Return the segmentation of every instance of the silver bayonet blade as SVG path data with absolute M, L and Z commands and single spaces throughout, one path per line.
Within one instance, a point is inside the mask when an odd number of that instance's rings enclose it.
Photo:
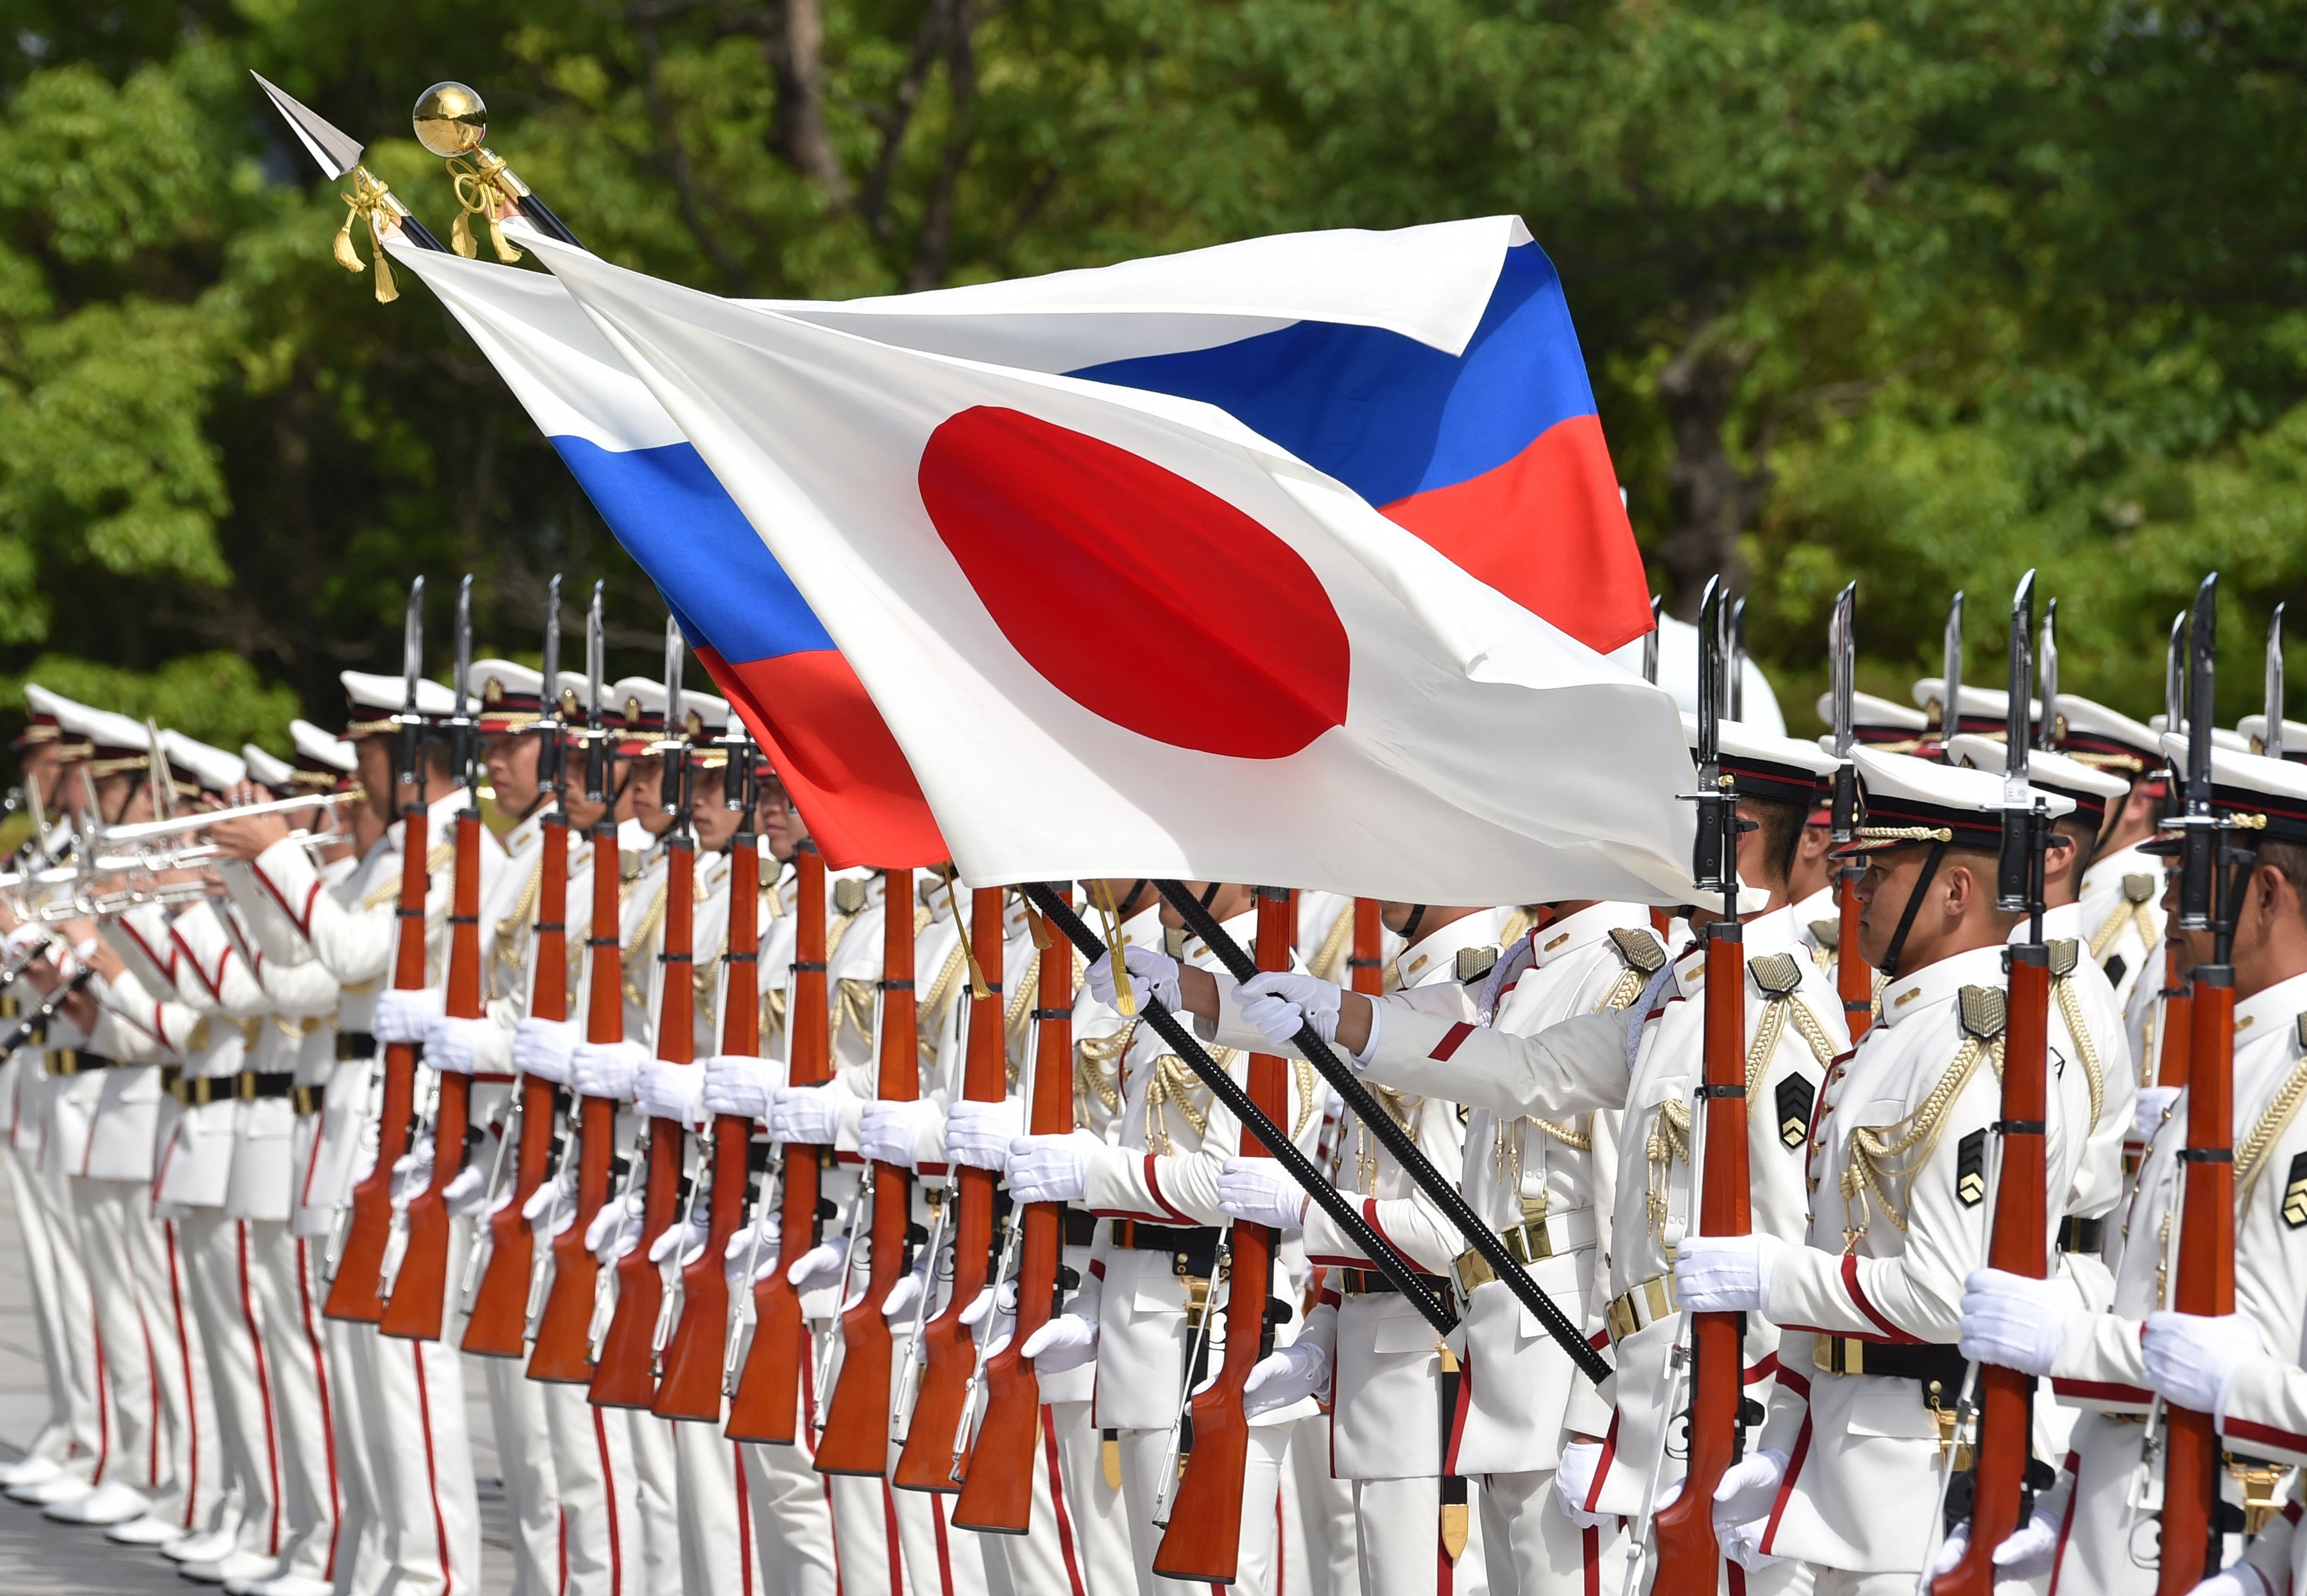
M 1831 708 L 1835 756 L 1839 760 L 1848 761 L 1855 737 L 1855 582 L 1846 586 L 1835 601 L 1830 629 Z
M 420 575 L 412 580 L 406 608 L 404 632 L 404 712 L 413 716 L 417 708 L 418 682 L 422 671 L 423 640 L 423 602 L 425 578 Z
M 2026 807 L 2029 770 L 2029 699 L 2032 674 L 2031 655 L 2035 571 L 2030 568 L 2021 579 L 2013 595 L 2010 621 L 2004 784 L 2006 806 Z
M 467 718 L 470 701 L 470 675 L 472 646 L 471 598 L 473 579 L 468 573 L 460 581 L 455 614 L 454 639 L 454 672 L 455 715 L 459 719 Z
M 680 736 L 682 721 L 682 691 L 685 655 L 685 640 L 676 621 L 669 615 L 665 626 L 665 735 L 668 740 Z
M 548 719 L 558 716 L 561 639 L 561 599 L 562 576 L 556 573 L 549 581 L 542 661 L 541 708 Z
M 2165 731 L 2174 736 L 2185 731 L 2185 695 L 2186 691 L 2185 655 L 2189 612 L 2183 608 L 2172 622 L 2166 647 L 2165 692 Z
M 2217 572 L 2204 578 L 2196 596 L 2189 639 L 2189 671 L 2187 714 L 2188 777 L 2191 802 L 2199 789 L 2208 806 L 2211 775 L 2212 733 L 2215 716 L 2214 690 L 2215 686 Z
M 1726 653 L 1725 702 L 1725 719 L 1744 723 L 1743 705 L 1746 656 L 1745 617 L 1745 599 L 1741 596 L 1730 606 L 1728 624 L 1728 648 Z
M 1699 620 L 1698 743 L 1697 757 L 1702 782 L 1711 780 L 1719 760 L 1719 723 L 1721 698 L 1720 689 L 1722 603 L 1720 578 L 1710 579 L 1702 595 Z
M 2286 605 L 2278 602 L 2271 614 L 2266 640 L 2264 714 L 2266 721 L 2262 751 L 2268 757 L 2278 759 L 2285 757 L 2284 723 L 2286 696 L 2283 649 L 2283 631 Z
M 1963 655 L 1962 625 L 1964 593 L 1958 589 L 1950 604 L 1943 639 L 1943 701 L 1940 732 L 1942 746 L 1951 740 L 1959 729 L 1960 718 L 1959 703 L 1962 680 Z
M 2047 600 L 2040 630 L 2037 654 L 2038 696 L 2040 707 L 2035 746 L 2046 751 L 2056 748 L 2057 716 L 2055 702 L 2058 692 L 2058 658 L 2056 639 L 2057 598 Z
M 587 624 L 587 724 L 596 731 L 601 724 L 605 687 L 604 600 L 605 580 L 596 580 L 592 593 Z
M 1655 686 L 1658 680 L 1659 637 L 1663 599 L 1654 595 L 1651 600 L 1651 630 L 1643 637 L 1642 654 L 1642 674 L 1645 681 Z
M 342 179 L 361 164 L 364 147 L 273 83 L 252 71 L 252 74 L 317 164 L 333 179 Z

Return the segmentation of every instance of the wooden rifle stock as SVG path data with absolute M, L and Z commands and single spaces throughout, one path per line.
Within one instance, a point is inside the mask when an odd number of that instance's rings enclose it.
M 351 1194 L 351 1217 L 323 1311 L 325 1317 L 376 1324 L 384 1314 L 380 1276 L 390 1230 L 393 1166 L 407 1151 L 414 1102 L 415 1044 L 386 1043 L 376 1161 Z M 417 990 L 425 985 L 426 948 L 425 924 L 430 816 L 424 806 L 412 804 L 403 814 L 402 877 L 397 912 L 397 937 L 393 989 Z
M 591 1367 L 589 1332 L 599 1265 L 586 1241 L 587 1231 L 609 1194 L 617 1104 L 608 1098 L 584 1096 L 578 1101 L 579 1173 L 575 1213 L 569 1226 L 553 1237 L 550 1248 L 552 1277 L 527 1369 L 527 1377 L 558 1383 L 588 1383 Z M 614 820 L 605 819 L 593 828 L 593 874 L 588 965 L 587 1041 L 595 1044 L 622 1041 L 623 1025 L 620 931 L 620 862 Z
M 653 1342 L 664 1293 L 664 1275 L 649 1251 L 677 1215 L 686 1131 L 679 1121 L 650 1116 L 641 1231 L 635 1246 L 615 1266 L 615 1305 L 590 1382 L 587 1399 L 597 1405 L 647 1409 L 654 1401 Z M 667 895 L 659 958 L 661 973 L 656 1057 L 686 1067 L 694 1058 L 694 1008 L 693 951 L 695 862 L 694 843 L 686 834 L 676 832 L 667 841 Z
M 965 1469 L 965 1479 L 951 1518 L 957 1526 L 982 1532 L 1023 1534 L 1030 1528 L 1033 1456 L 1041 1437 L 1038 1373 L 1021 1348 L 1057 1311 L 1064 1206 L 1051 1202 L 1025 1205 L 1013 1222 L 1023 1225 L 1016 1283 L 1016 1319 L 1008 1343 L 984 1361 L 984 1408 Z M 1065 941 L 1045 931 L 1040 953 L 1035 1009 L 1037 1034 L 1027 1131 L 1034 1135 L 1062 1135 L 1073 1129 L 1073 960 Z
M 1699 1313 L 1692 1316 L 1692 1377 L 1687 1467 L 1682 1490 L 1653 1517 L 1657 1572 L 1652 1596 L 1714 1596 L 1721 1557 L 1711 1518 L 1713 1490 L 1739 1450 L 1743 1385 L 1742 1314 Z M 1745 965 L 1741 925 L 1721 919 L 1706 927 L 1702 1110 L 1703 1169 L 1698 1233 L 1711 1236 L 1745 1235 L 1750 1231 L 1747 1104 L 1745 1099 Z
M 895 1338 L 884 1309 L 888 1295 L 908 1266 L 913 1173 L 901 1166 L 874 1163 L 866 1291 L 841 1314 L 842 1359 L 813 1464 L 819 1472 L 884 1476 L 888 1471 Z M 911 1102 L 918 1098 L 919 1058 L 914 988 L 914 876 L 909 868 L 885 871 L 885 960 L 879 1021 L 877 1099 Z
M 462 1351 L 478 1355 L 519 1357 L 527 1351 L 527 1311 L 534 1260 L 535 1235 L 524 1209 L 543 1179 L 551 1151 L 556 1111 L 556 1091 L 552 1082 L 525 1075 L 521 1079 L 514 1175 L 510 1198 L 487 1219 L 490 1250 L 460 1343 Z M 529 1008 L 535 1017 L 559 1021 L 567 1017 L 568 995 L 565 914 L 569 880 L 569 826 L 557 813 L 543 821 L 538 904 L 532 954 L 534 974 Z
M 707 1244 L 702 1256 L 682 1268 L 682 1313 L 667 1345 L 652 1411 L 667 1419 L 716 1422 L 721 1418 L 723 1368 L 728 1324 L 728 1290 L 725 1257 L 730 1240 L 742 1223 L 750 1174 L 749 1156 L 753 1121 L 743 1115 L 716 1114 L 711 1128 L 711 1177 Z M 758 1056 L 759 1045 L 759 941 L 760 887 L 758 842 L 752 832 L 740 831 L 732 842 L 721 1051 L 726 1055 Z M 736 780 L 733 763 L 727 780 Z
M 1347 911 L 1353 915 L 1350 963 L 1351 990 L 1371 996 L 1382 995 L 1384 989 L 1384 931 L 1380 900 L 1357 897 Z
M 2179 1254 L 2171 1306 L 2178 1313 L 2221 1317 L 2234 1312 L 2234 1231 L 2232 1079 L 2234 995 L 2232 965 L 2197 965 L 2192 974 L 2188 1068 L 2188 1134 L 2184 1151 Z M 2222 1445 L 2211 1415 L 2170 1406 L 2165 1412 L 2165 1472 L 2157 1596 L 2182 1596 L 2218 1568 L 2225 1537 L 2217 1523 Z
M 1860 905 L 1856 896 L 1856 883 L 1865 871 L 1844 867 L 1838 870 L 1836 893 L 1839 921 L 1836 965 L 1836 982 L 1853 1046 L 1871 1029 L 1873 1003 L 1873 971 L 1860 952 Z
M 472 1078 L 460 1071 L 439 1070 L 437 1079 L 431 1177 L 426 1186 L 411 1197 L 405 1214 L 406 1235 L 401 1262 L 380 1321 L 381 1333 L 397 1337 L 431 1341 L 442 1338 L 450 1230 L 444 1189 L 465 1166 Z M 460 811 L 455 824 L 455 862 L 444 1011 L 449 1017 L 472 1019 L 482 1017 L 478 914 L 481 825 L 477 810 Z
M 1214 1380 L 1190 1398 L 1191 1447 L 1153 1566 L 1155 1573 L 1168 1578 L 1231 1584 L 1237 1575 L 1250 1432 L 1244 1397 L 1250 1371 L 1272 1348 L 1273 1328 L 1269 1312 L 1273 1265 L 1281 1237 L 1268 1227 L 1237 1221 L 1231 1227 L 1223 1360 Z M 1259 888 L 1256 953 L 1261 970 L 1287 969 L 1291 959 L 1294 901 L 1287 891 Z M 1252 1100 L 1278 1124 L 1289 1123 L 1287 1067 L 1279 1056 L 1256 1053 L 1248 1064 L 1248 1085 Z M 1246 1135 L 1239 1150 L 1242 1157 L 1272 1156 Z
M 800 1294 L 785 1272 L 820 1239 L 820 1147 L 790 1143 L 784 1147 L 777 1266 L 753 1286 L 754 1329 L 731 1400 L 725 1434 L 733 1439 L 791 1446 L 796 1439 L 809 1338 Z M 793 857 L 797 871 L 795 951 L 790 1011 L 787 1082 L 794 1087 L 819 1085 L 830 1078 L 830 1025 L 827 969 L 827 893 L 823 859 L 812 841 L 802 839 Z
M 1988 1257 L 1989 1267 L 2038 1280 L 2045 1274 L 2047 1173 L 2045 1127 L 2047 1111 L 2047 1034 L 2051 978 L 2045 945 L 2020 944 L 2011 949 L 2001 1112 L 1999 1170 Z M 1964 1557 L 1954 1569 L 1933 1580 L 1933 1596 L 1991 1596 L 1997 1579 L 1993 1553 L 2020 1525 L 2031 1449 L 2032 1377 L 2017 1370 L 1986 1363 L 1977 1372 L 1979 1418 L 1973 1457 L 1970 1531 Z
M 974 1338 L 960 1317 L 984 1288 L 990 1272 L 996 1173 L 966 1166 L 957 1171 L 953 1271 L 948 1303 L 921 1331 L 926 1359 L 904 1446 L 890 1479 L 900 1489 L 948 1492 L 957 1489 L 952 1472 L 952 1439 L 960 1427 L 975 1358 Z M 998 888 L 973 890 L 969 931 L 973 956 L 991 991 L 982 997 L 972 996 L 962 1094 L 967 1101 L 1000 1102 L 1006 1093 L 1007 1055 L 1001 977 L 1004 962 L 1004 893 Z

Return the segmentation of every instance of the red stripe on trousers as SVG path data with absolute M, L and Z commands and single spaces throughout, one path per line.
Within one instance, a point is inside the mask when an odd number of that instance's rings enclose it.
M 253 1305 L 249 1276 L 247 1221 L 234 1221 L 240 1298 L 251 1345 L 264 1424 L 270 1506 L 267 1551 L 277 1557 L 279 1549 L 281 1496 L 279 1453 L 265 1348 Z
M 893 1491 L 884 1479 L 880 1483 L 882 1492 L 890 1596 L 905 1596 L 901 1541 Z
M 1061 1554 L 1067 1571 L 1071 1596 L 1085 1596 L 1085 1587 L 1078 1565 L 1075 1542 L 1075 1534 L 1064 1493 L 1060 1464 L 1060 1452 L 1052 1408 L 1045 1403 L 1040 1408 L 1044 1446 L 1045 1464 Z
M 198 1497 L 198 1403 L 193 1381 L 190 1345 L 184 1328 L 184 1315 L 176 1244 L 176 1226 L 175 1221 L 161 1221 L 162 1224 L 186 1403 L 188 1477 L 184 1528 L 190 1532 L 195 1521 L 195 1508 Z
M 421 1343 L 408 1343 L 415 1369 L 422 1429 L 426 1457 L 428 1484 L 443 1583 L 442 1596 L 454 1596 L 450 1549 L 446 1541 L 445 1523 L 439 1497 L 433 1440 L 430 1412 L 429 1393 L 423 1364 Z
M 90 1322 L 95 1360 L 94 1374 L 99 1432 L 99 1454 L 90 1482 L 92 1486 L 104 1484 L 110 1451 L 112 1420 L 108 1397 L 108 1384 L 100 1322 L 95 1311 L 92 1297 Z
M 342 1523 L 342 1497 L 334 1453 L 333 1414 L 322 1345 L 313 1309 L 310 1287 L 308 1240 L 300 1237 L 295 1239 L 300 1311 L 315 1368 L 330 1490 L 330 1532 L 324 1577 L 333 1579 L 339 1537 Z
M 1584 1596 L 1600 1596 L 1600 1582 L 1599 1527 L 1590 1526 L 1582 1529 L 1582 1543 Z
M 732 1442 L 732 1453 L 739 1533 L 739 1549 L 741 1574 L 741 1589 L 750 1596 L 753 1591 L 752 1552 L 752 1529 L 750 1519 L 750 1505 L 742 1444 Z
M 591 1412 L 605 1486 L 605 1504 L 609 1545 L 612 1596 L 617 1596 L 622 1588 L 621 1516 L 617 1508 L 613 1466 L 606 1437 L 603 1408 L 593 1406 Z
M 931 1508 L 941 1590 L 945 1596 L 954 1596 L 955 1590 L 946 1520 L 942 1506 L 942 1495 L 932 1494 L 930 1497 Z

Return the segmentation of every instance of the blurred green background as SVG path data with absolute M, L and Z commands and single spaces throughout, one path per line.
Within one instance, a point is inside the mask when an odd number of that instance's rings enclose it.
M 1923 0 L 520 0 L 510 5 L 288 0 L 5 0 L 0 53 L 0 717 L 28 675 L 219 742 L 282 744 L 287 713 L 336 714 L 339 667 L 395 668 L 404 583 L 426 571 L 442 627 L 459 571 L 476 572 L 481 649 L 534 655 L 545 577 L 609 580 L 616 669 L 653 670 L 662 610 L 487 366 L 416 283 L 389 306 L 330 258 L 343 209 L 249 81 L 253 67 L 370 145 L 370 163 L 442 236 L 456 210 L 446 176 L 409 138 L 408 107 L 429 82 L 454 76 L 488 97 L 492 142 L 590 245 L 616 261 L 737 295 L 852 296 L 1044 271 L 1280 230 L 1520 212 L 1561 270 L 1655 587 L 1684 614 L 1718 568 L 1750 595 L 1750 637 L 1798 727 L 1810 724 L 1831 594 L 1860 582 L 1861 684 L 1897 695 L 1935 659 L 1947 594 L 1970 588 L 1974 680 L 1990 679 L 2010 583 L 2030 563 L 2062 605 L 2065 683 L 2141 714 L 2159 707 L 2164 630 L 2204 569 L 2225 572 L 2226 715 L 2256 706 L 2258 630 L 2307 577 L 2307 170 L 2297 159 L 2307 5 Z

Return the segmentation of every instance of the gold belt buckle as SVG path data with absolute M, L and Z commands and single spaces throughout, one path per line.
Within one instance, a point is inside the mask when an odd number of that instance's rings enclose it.
M 2227 1454 L 2224 1460 L 2226 1471 L 2240 1485 L 2243 1512 L 2243 1533 L 2248 1537 L 2258 1535 L 2284 1508 L 2278 1487 L 2287 1470 L 2264 1460 Z

